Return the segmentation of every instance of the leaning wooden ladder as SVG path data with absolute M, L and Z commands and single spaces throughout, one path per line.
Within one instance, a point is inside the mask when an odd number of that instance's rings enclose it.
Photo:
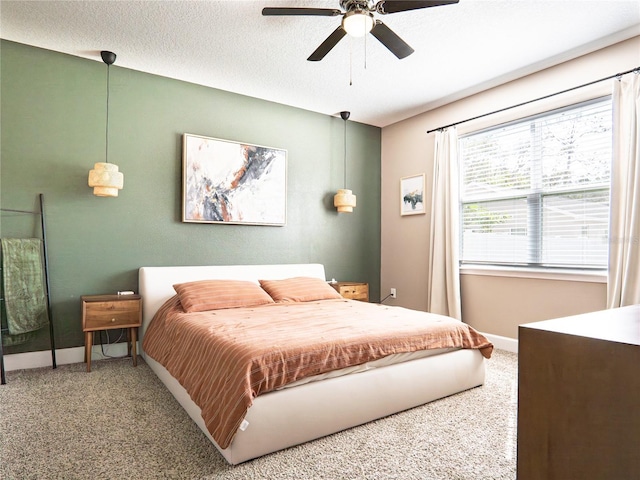
M 15 213 L 39 215 L 41 222 L 42 241 L 43 249 L 43 260 L 45 283 L 45 294 L 47 307 L 47 311 L 49 323 L 49 331 L 52 360 L 52 367 L 57 369 L 56 359 L 52 312 L 51 308 L 49 275 L 48 266 L 48 258 L 46 234 L 45 216 L 44 211 L 44 197 L 42 193 L 39 196 L 39 201 L 40 211 L 32 211 L 0 208 L 0 212 L 10 212 Z M 0 368 L 1 384 L 6 384 L 6 376 L 4 364 L 4 354 L 2 342 L 2 333 L 0 328 Z M 0 298 L 0 302 L 5 300 Z

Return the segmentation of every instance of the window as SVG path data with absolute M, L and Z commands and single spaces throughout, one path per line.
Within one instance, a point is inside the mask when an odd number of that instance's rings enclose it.
M 461 170 L 461 263 L 572 268 L 606 268 L 608 255 L 609 186 L 612 151 L 612 101 L 607 97 L 530 117 L 461 137 L 459 143 Z

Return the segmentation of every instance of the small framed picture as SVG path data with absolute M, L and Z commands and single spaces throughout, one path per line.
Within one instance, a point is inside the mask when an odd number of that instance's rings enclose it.
M 400 181 L 400 194 L 401 216 L 409 215 L 424 214 L 426 213 L 424 202 L 425 186 L 425 174 L 411 175 L 413 176 L 402 177 Z

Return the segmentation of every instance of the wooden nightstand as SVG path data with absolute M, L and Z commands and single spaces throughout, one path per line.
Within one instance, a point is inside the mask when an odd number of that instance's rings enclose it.
M 350 299 L 367 302 L 369 301 L 369 294 L 368 283 L 356 282 L 335 282 L 330 284 L 337 292 L 345 298 Z
M 137 367 L 137 355 L 136 351 L 137 329 L 141 324 L 142 320 L 141 295 L 90 295 L 81 297 L 82 307 L 82 327 L 85 334 L 85 360 L 87 364 L 87 372 L 91 372 L 91 353 L 93 332 L 104 330 L 124 328 L 128 329 L 128 352 L 133 358 L 133 365 Z

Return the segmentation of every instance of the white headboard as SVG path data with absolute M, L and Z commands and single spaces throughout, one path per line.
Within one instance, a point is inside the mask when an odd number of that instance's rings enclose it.
M 139 332 L 140 346 L 147 326 L 158 309 L 170 298 L 175 295 L 174 284 L 192 281 L 211 279 L 227 279 L 252 281 L 256 283 L 261 279 L 282 279 L 300 276 L 320 278 L 325 281 L 325 272 L 323 264 L 282 264 L 278 265 L 242 265 L 220 266 L 178 266 L 156 267 L 140 267 L 139 272 L 139 292 L 142 296 L 143 310 L 143 322 Z

